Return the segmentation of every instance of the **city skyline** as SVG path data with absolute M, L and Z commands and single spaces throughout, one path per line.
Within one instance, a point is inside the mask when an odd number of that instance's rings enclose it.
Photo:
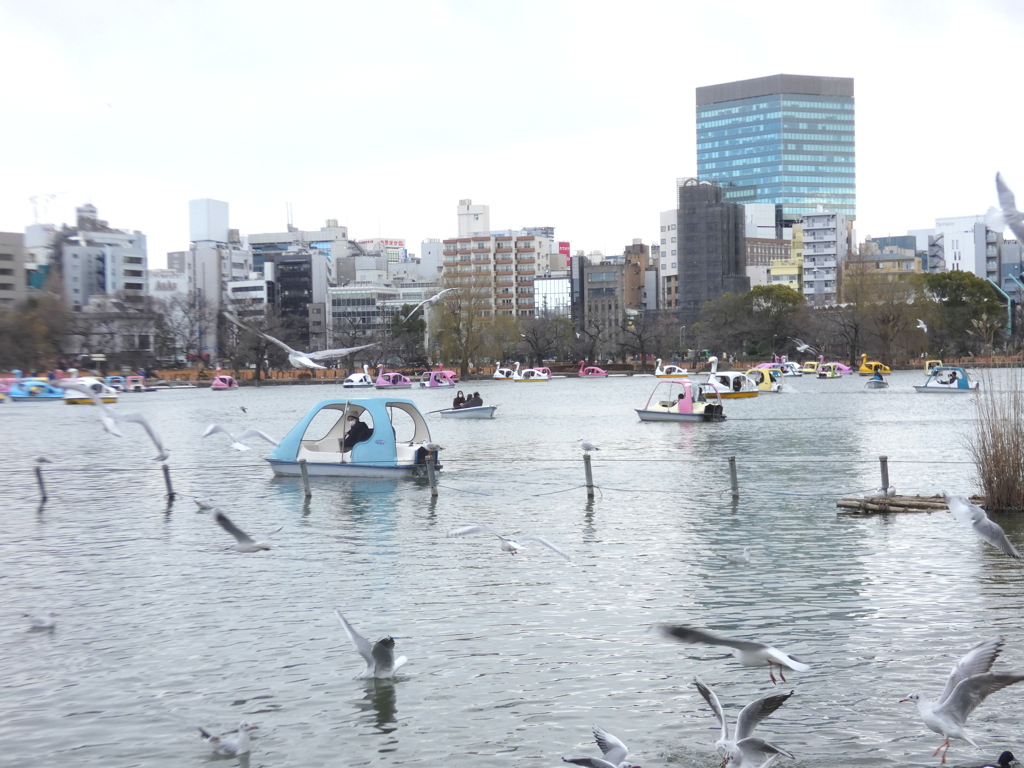
M 1016 66 L 1013 54 L 1024 35 L 1024 8 L 996 0 L 965 7 L 955 3 L 863 3 L 852 13 L 811 3 L 793 4 L 783 18 L 765 6 L 741 3 L 743 13 L 681 4 L 649 4 L 612 15 L 578 2 L 479 5 L 465 2 L 398 3 L 399 14 L 352 3 L 281 8 L 271 3 L 187 2 L 174 6 L 110 2 L 28 4 L 0 0 L 0 60 L 17 76 L 0 84 L 4 113 L 5 183 L 0 186 L 0 231 L 21 231 L 34 220 L 30 197 L 37 196 L 41 222 L 72 223 L 75 207 L 91 201 L 114 227 L 144 231 L 153 267 L 188 244 L 188 200 L 211 197 L 231 204 L 231 226 L 244 233 L 284 230 L 289 203 L 298 229 L 315 229 L 334 218 L 355 238 L 398 237 L 417 253 L 422 239 L 452 237 L 458 231 L 453 209 L 463 197 L 491 206 L 493 227 L 550 226 L 576 250 L 618 252 L 635 238 L 656 242 L 659 212 L 674 207 L 675 178 L 696 175 L 694 92 L 697 87 L 783 73 L 854 78 L 857 98 L 857 239 L 931 227 L 937 217 L 980 214 L 996 202 L 993 177 L 1000 169 L 1012 187 L 1024 188 L 1024 163 L 1014 151 L 1019 108 L 1002 90 Z M 816 30 L 833 43 L 806 52 Z M 685 47 L 678 43 L 682 28 L 690 30 Z

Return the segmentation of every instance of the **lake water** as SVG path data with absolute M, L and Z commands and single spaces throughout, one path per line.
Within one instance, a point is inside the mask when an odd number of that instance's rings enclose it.
M 922 372 L 899 372 L 888 391 L 866 392 L 862 377 L 787 379 L 784 394 L 727 402 L 722 424 L 644 424 L 634 415 L 656 383 L 655 378 L 468 383 L 499 410 L 493 421 L 457 421 L 428 416 L 434 440 L 446 446 L 439 498 L 420 482 L 316 479 L 307 505 L 298 480 L 272 478 L 261 443 L 245 454 L 232 451 L 223 435 L 200 438 L 207 424 L 259 428 L 281 438 L 316 400 L 345 395 L 334 385 L 173 391 L 124 396 L 117 409 L 144 411 L 165 439 L 176 492 L 211 498 L 241 527 L 255 534 L 284 525 L 269 552 L 243 556 L 225 548 L 232 540 L 185 496 L 168 508 L 154 450 L 137 425 L 125 424 L 123 440 L 103 433 L 93 407 L 19 403 L 0 405 L 0 617 L 0 736 L 5 766 L 202 766 L 212 760 L 195 727 L 229 731 L 244 719 L 259 725 L 248 766 L 556 766 L 564 755 L 599 755 L 589 731 L 597 723 L 626 741 L 636 765 L 716 766 L 717 723 L 692 684 L 695 674 L 715 689 L 731 719 L 748 702 L 773 690 L 765 668 L 743 668 L 711 648 L 674 644 L 649 629 L 656 622 L 682 623 L 779 646 L 813 665 L 775 690 L 797 692 L 757 733 L 798 756 L 779 765 L 898 766 L 938 764 L 931 754 L 940 741 L 900 699 L 915 690 L 936 698 L 954 661 L 981 639 L 1002 633 L 1008 641 L 996 671 L 1024 671 L 1024 569 L 942 513 L 860 517 L 837 515 L 836 498 L 879 486 L 878 455 L 888 455 L 891 482 L 900 493 L 976 492 L 975 472 L 962 443 L 971 433 L 976 404 L 971 397 L 915 394 Z M 982 750 L 955 741 L 949 763 L 972 763 L 1023 746 L 1024 684 L 996 693 L 967 722 Z M 370 640 L 391 633 L 410 660 L 395 683 L 355 681 L 363 665 L 332 613 L 337 607 Z M 535 544 L 516 557 L 501 553 L 493 536 L 447 539 L 446 531 L 471 523 L 548 537 L 571 554 L 572 563 Z M 601 446 L 592 462 L 599 498 L 587 503 L 578 437 Z M 28 631 L 23 614 L 49 609 L 59 614 L 55 632 Z M 408 392 L 424 412 L 450 405 L 452 391 Z M 43 454 L 50 502 L 40 509 L 32 467 Z M 742 497 L 730 501 L 727 456 L 737 456 Z M 998 517 L 1017 547 L 1024 550 L 1024 519 Z M 755 546 L 753 564 L 738 567 L 717 554 Z

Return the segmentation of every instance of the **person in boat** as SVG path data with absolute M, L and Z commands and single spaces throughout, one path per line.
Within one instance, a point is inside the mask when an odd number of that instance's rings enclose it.
M 453 401 L 452 408 L 454 409 L 458 409 L 464 406 L 466 402 L 466 399 L 461 389 L 457 394 Z
M 345 437 L 342 442 L 342 447 L 343 451 L 347 451 L 351 450 L 353 446 L 370 438 L 372 434 L 372 430 L 366 423 L 361 421 L 354 415 L 348 415 L 348 430 Z
M 882 378 L 881 371 L 877 368 L 876 368 L 873 376 L 872 379 L 876 381 L 884 381 L 883 376 Z
M 483 405 L 483 401 L 478 392 L 474 392 L 472 396 L 466 401 L 464 407 L 479 407 Z

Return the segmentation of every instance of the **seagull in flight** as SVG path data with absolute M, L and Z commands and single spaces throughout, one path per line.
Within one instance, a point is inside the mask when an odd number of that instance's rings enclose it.
M 970 714 L 990 695 L 1010 685 L 1024 681 L 1024 674 L 994 674 L 989 671 L 1002 648 L 1004 640 L 999 636 L 983 641 L 973 648 L 955 665 L 948 678 L 944 689 L 937 702 L 924 699 L 916 692 L 899 701 L 916 703 L 923 722 L 931 730 L 944 736 L 945 740 L 934 752 L 935 757 L 944 747 L 941 763 L 945 764 L 951 738 L 963 739 L 977 748 L 975 741 L 964 731 L 963 726 Z
M 124 437 L 117 424 L 121 422 L 132 422 L 140 424 L 147 433 L 157 449 L 159 454 L 153 460 L 164 461 L 169 457 L 169 451 L 163 446 L 162 442 L 150 423 L 140 412 L 120 413 L 103 402 L 98 394 L 87 386 L 76 382 L 64 380 L 56 380 L 51 382 L 54 386 L 83 393 L 90 398 L 99 409 L 101 421 L 105 430 L 114 436 Z
M 271 549 L 270 545 L 264 541 L 256 541 L 235 525 L 226 515 L 219 511 L 214 510 L 213 515 L 215 521 L 238 541 L 232 548 L 241 553 L 252 553 Z M 283 529 L 283 525 L 262 538 L 266 539 Z
M 986 214 L 986 225 L 997 232 L 1002 233 L 1008 226 L 1020 242 L 1024 244 L 1024 214 L 1017 210 L 1014 195 L 1003 179 L 1000 173 L 997 173 L 995 179 L 1000 209 L 991 207 Z
M 790 338 L 795 343 L 797 350 L 801 353 L 805 353 L 809 352 L 813 354 L 818 354 L 817 350 L 813 347 L 807 344 L 800 339 L 796 338 Z
M 449 531 L 447 537 L 459 537 L 479 533 L 487 533 L 497 536 L 501 543 L 501 551 L 516 555 L 524 546 L 516 540 L 503 536 L 494 530 L 484 525 L 470 525 Z M 569 555 L 559 547 L 551 542 L 539 536 L 531 535 L 516 536 L 521 541 L 535 541 L 557 553 L 566 559 L 570 559 Z
M 597 451 L 601 449 L 585 439 L 579 439 L 578 442 L 582 450 L 586 453 L 593 451 Z
M 457 290 L 454 286 L 453 288 L 448 288 L 441 291 L 417 305 L 404 319 L 406 321 L 410 319 L 420 308 L 426 306 L 430 308 L 434 307 L 440 300 L 444 294 L 450 291 Z
M 1009 540 L 1002 528 L 988 517 L 982 508 L 971 503 L 966 496 L 954 496 L 946 494 L 945 499 L 950 511 L 959 522 L 971 526 L 976 533 L 985 541 L 1010 557 L 1017 559 L 1023 559 L 1021 555 Z
M 341 623 L 349 639 L 366 662 L 366 668 L 356 679 L 388 679 L 394 677 L 400 667 L 408 661 L 406 656 L 394 657 L 395 639 L 390 636 L 386 636 L 371 644 L 355 630 L 339 611 L 335 609 L 335 614 Z
M 289 362 L 294 368 L 326 369 L 316 361 L 341 357 L 372 346 L 377 346 L 378 342 L 354 347 L 318 351 L 309 353 L 295 350 L 283 342 L 267 334 L 253 328 L 245 324 L 231 312 L 224 311 L 224 315 L 231 322 L 241 328 L 259 336 L 282 348 L 287 353 Z
M 249 731 L 259 728 L 244 721 L 239 724 L 237 734 L 233 736 L 214 736 L 202 728 L 198 728 L 202 737 L 213 750 L 216 755 L 232 757 L 248 753 L 251 748 L 251 743 Z
M 595 739 L 603 754 L 603 758 L 584 757 L 580 758 L 563 758 L 563 762 L 594 768 L 640 768 L 625 759 L 628 754 L 628 747 L 618 738 L 601 728 L 595 725 L 593 731 Z
M 723 760 L 725 765 L 761 765 L 772 755 L 782 755 L 792 758 L 791 754 L 758 738 L 752 738 L 752 733 L 758 724 L 777 710 L 793 695 L 792 691 L 788 694 L 778 694 L 762 697 L 746 705 L 741 711 L 736 721 L 735 740 L 730 740 L 728 726 L 723 710 L 715 693 L 704 685 L 699 679 L 695 678 L 695 685 L 719 721 L 721 728 L 721 735 L 716 744 L 716 750 Z
M 916 327 L 927 333 L 928 329 L 926 323 L 922 319 L 918 319 Z
M 686 643 L 731 647 L 731 653 L 741 665 L 747 667 L 768 665 L 771 681 L 776 684 L 772 666 L 779 666 L 781 681 L 786 682 L 782 669 L 787 669 L 804 672 L 810 669 L 809 665 L 773 647 L 760 643 L 727 638 L 705 631 L 678 625 L 664 625 L 659 626 L 664 634 L 671 638 Z
M 278 446 L 278 441 L 261 431 L 256 429 L 247 429 L 237 435 L 234 435 L 224 428 L 217 424 L 211 424 L 205 431 L 203 435 L 204 438 L 219 432 L 226 434 L 231 441 L 231 447 L 239 451 L 246 451 L 251 449 L 247 446 L 241 442 L 252 437 L 259 437 L 275 446 Z

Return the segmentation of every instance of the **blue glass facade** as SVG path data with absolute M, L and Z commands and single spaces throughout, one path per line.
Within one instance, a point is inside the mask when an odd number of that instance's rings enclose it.
M 856 217 L 855 162 L 855 116 L 852 80 L 782 75 L 699 89 L 696 120 L 698 178 L 717 181 L 722 186 L 726 201 L 738 203 L 770 203 L 781 205 L 783 220 L 795 220 L 823 205 L 852 219 Z M 810 85 L 804 89 L 820 93 L 769 92 L 772 86 Z M 747 96 L 743 98 L 721 98 L 735 95 Z

